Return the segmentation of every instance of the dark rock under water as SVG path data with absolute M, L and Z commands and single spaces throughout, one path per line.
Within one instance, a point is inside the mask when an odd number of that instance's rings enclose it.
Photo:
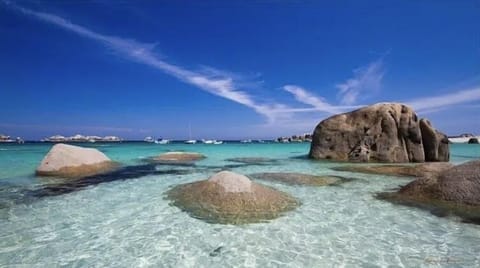
M 342 178 L 344 177 L 325 175 L 323 176 L 307 174 L 300 173 L 284 172 L 269 172 L 267 173 L 258 173 L 250 174 L 249 177 L 256 179 L 264 180 L 283 183 L 291 185 L 298 185 L 317 186 L 338 185 L 345 182 L 353 180 L 354 179 Z
M 115 171 L 91 176 L 73 180 L 69 180 L 62 183 L 52 184 L 39 189 L 33 190 L 28 193 L 29 196 L 38 197 L 55 196 L 69 193 L 80 190 L 93 185 L 121 180 L 133 179 L 149 175 L 178 175 L 189 174 L 195 172 L 195 169 L 176 169 L 158 170 L 157 165 L 151 164 L 146 165 L 130 166 L 121 168 Z
M 183 175 L 197 172 L 229 170 L 236 168 L 243 167 L 256 164 L 229 164 L 221 166 L 198 166 L 193 163 L 181 163 L 183 164 L 174 163 L 164 164 L 152 163 L 140 165 L 126 166 L 114 171 L 75 179 L 71 179 L 61 182 L 47 185 L 35 190 L 26 190 L 24 194 L 28 197 L 34 197 L 38 198 L 66 194 L 83 189 L 87 187 L 97 185 L 97 184 L 138 178 L 150 175 Z M 165 167 L 165 169 L 159 169 L 159 167 Z
M 209 255 L 209 256 L 214 257 L 218 256 L 219 255 L 220 255 L 224 248 L 223 246 L 219 246 L 219 247 L 212 251 Z
M 252 165 L 259 165 L 272 164 L 276 162 L 277 162 L 277 160 L 263 157 L 239 157 L 235 158 L 232 158 L 226 159 L 226 161 L 240 163 Z

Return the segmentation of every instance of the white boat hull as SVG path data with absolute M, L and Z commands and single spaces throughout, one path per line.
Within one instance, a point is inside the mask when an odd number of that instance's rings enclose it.
M 474 136 L 470 137 L 458 137 L 448 138 L 449 142 L 454 143 L 468 143 L 469 140 L 475 138 L 480 140 L 480 136 Z

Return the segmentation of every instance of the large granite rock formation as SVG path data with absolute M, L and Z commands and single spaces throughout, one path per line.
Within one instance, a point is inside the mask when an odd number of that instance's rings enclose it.
M 104 154 L 96 149 L 63 144 L 55 144 L 50 150 L 36 169 L 36 174 L 43 176 L 54 176 L 71 178 L 72 177 L 83 177 L 110 171 L 118 166 L 113 162 Z
M 404 204 L 418 206 L 430 209 L 438 214 L 440 211 L 442 215 L 455 214 L 470 222 L 474 222 L 480 224 L 480 160 L 465 163 L 451 168 L 445 171 L 421 178 L 414 181 L 401 188 L 398 192 L 390 193 L 384 193 L 379 195 L 380 198 Z
M 330 159 L 343 161 L 374 162 L 390 162 L 397 163 L 435 161 L 449 161 L 449 148 L 447 136 L 434 129 L 428 120 L 419 120 L 415 112 L 408 106 L 398 103 L 379 103 L 350 112 L 333 116 L 319 123 L 315 128 L 309 156 L 315 159 Z
M 167 193 L 168 198 L 172 200 L 172 204 L 186 211 L 192 216 L 206 221 L 211 223 L 234 224 L 240 224 L 265 221 L 271 219 L 281 216 L 285 212 L 293 209 L 299 205 L 299 201 L 287 194 L 251 181 L 250 179 L 242 175 L 227 171 L 223 171 L 214 175 L 207 180 L 200 181 L 176 186 Z

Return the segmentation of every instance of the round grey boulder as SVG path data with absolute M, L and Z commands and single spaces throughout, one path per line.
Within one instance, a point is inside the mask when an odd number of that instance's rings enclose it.
M 253 182 L 245 176 L 228 171 L 223 171 L 214 175 L 207 180 L 200 181 L 176 186 L 167 193 L 167 197 L 172 200 L 172 204 L 189 213 L 192 217 L 200 219 L 210 223 L 233 224 L 242 224 L 258 222 L 262 222 L 276 218 L 293 209 L 300 204 L 296 199 L 287 194 L 266 186 Z

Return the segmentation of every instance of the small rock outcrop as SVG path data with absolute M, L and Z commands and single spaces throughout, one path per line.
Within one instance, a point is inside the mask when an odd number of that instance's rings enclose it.
M 309 155 L 310 158 L 319 159 L 328 159 L 344 161 L 369 162 L 387 162 L 396 163 L 438 161 L 449 161 L 449 148 L 447 136 L 434 129 L 428 120 L 418 118 L 415 112 L 408 106 L 398 103 L 379 103 L 350 112 L 333 116 L 319 123 L 315 129 Z
M 190 164 L 196 161 L 206 158 L 207 157 L 199 153 L 193 152 L 168 152 L 160 155 L 156 157 L 154 157 L 150 159 L 152 162 L 166 164 Z
M 113 170 L 118 166 L 113 162 L 103 153 L 96 149 L 63 144 L 55 144 L 50 150 L 36 169 L 36 174 L 43 176 L 54 176 L 71 178 L 74 177 L 83 177 L 97 174 Z
M 251 177 L 255 179 L 266 180 L 270 181 L 283 183 L 291 185 L 297 185 L 318 186 L 335 185 L 348 180 L 342 177 L 334 176 L 319 176 L 300 173 L 285 173 L 277 172 L 275 173 L 257 173 L 249 175 Z
M 430 208 L 438 214 L 440 210 L 443 215 L 453 214 L 462 217 L 465 221 L 474 222 L 480 225 L 480 160 L 465 163 L 451 168 L 445 171 L 421 178 L 414 181 L 401 188 L 398 192 L 390 193 L 384 193 L 380 195 L 381 198 L 400 203 L 423 207 Z
M 268 163 L 272 163 L 277 161 L 274 159 L 267 158 L 263 157 L 238 157 L 236 158 L 232 158 L 226 159 L 226 161 L 233 162 L 248 164 L 259 164 L 257 165 Z
M 402 164 L 398 164 L 370 165 L 356 164 L 352 165 L 344 166 L 333 167 L 332 169 L 338 171 L 354 172 L 370 174 L 385 175 L 398 176 L 419 177 L 423 177 L 428 176 L 442 172 L 449 169 L 453 167 L 453 164 L 445 162 L 437 163 L 430 162 L 432 163 L 407 164 L 409 165 Z
M 299 205 L 299 201 L 287 194 L 266 186 L 253 182 L 245 176 L 228 171 L 223 171 L 214 175 L 207 180 L 190 183 L 177 186 L 167 192 L 167 197 L 172 200 L 172 204 L 187 212 L 193 217 L 198 218 L 211 223 L 232 224 L 243 224 L 248 223 L 261 222 L 279 217 L 285 212 L 293 209 Z

